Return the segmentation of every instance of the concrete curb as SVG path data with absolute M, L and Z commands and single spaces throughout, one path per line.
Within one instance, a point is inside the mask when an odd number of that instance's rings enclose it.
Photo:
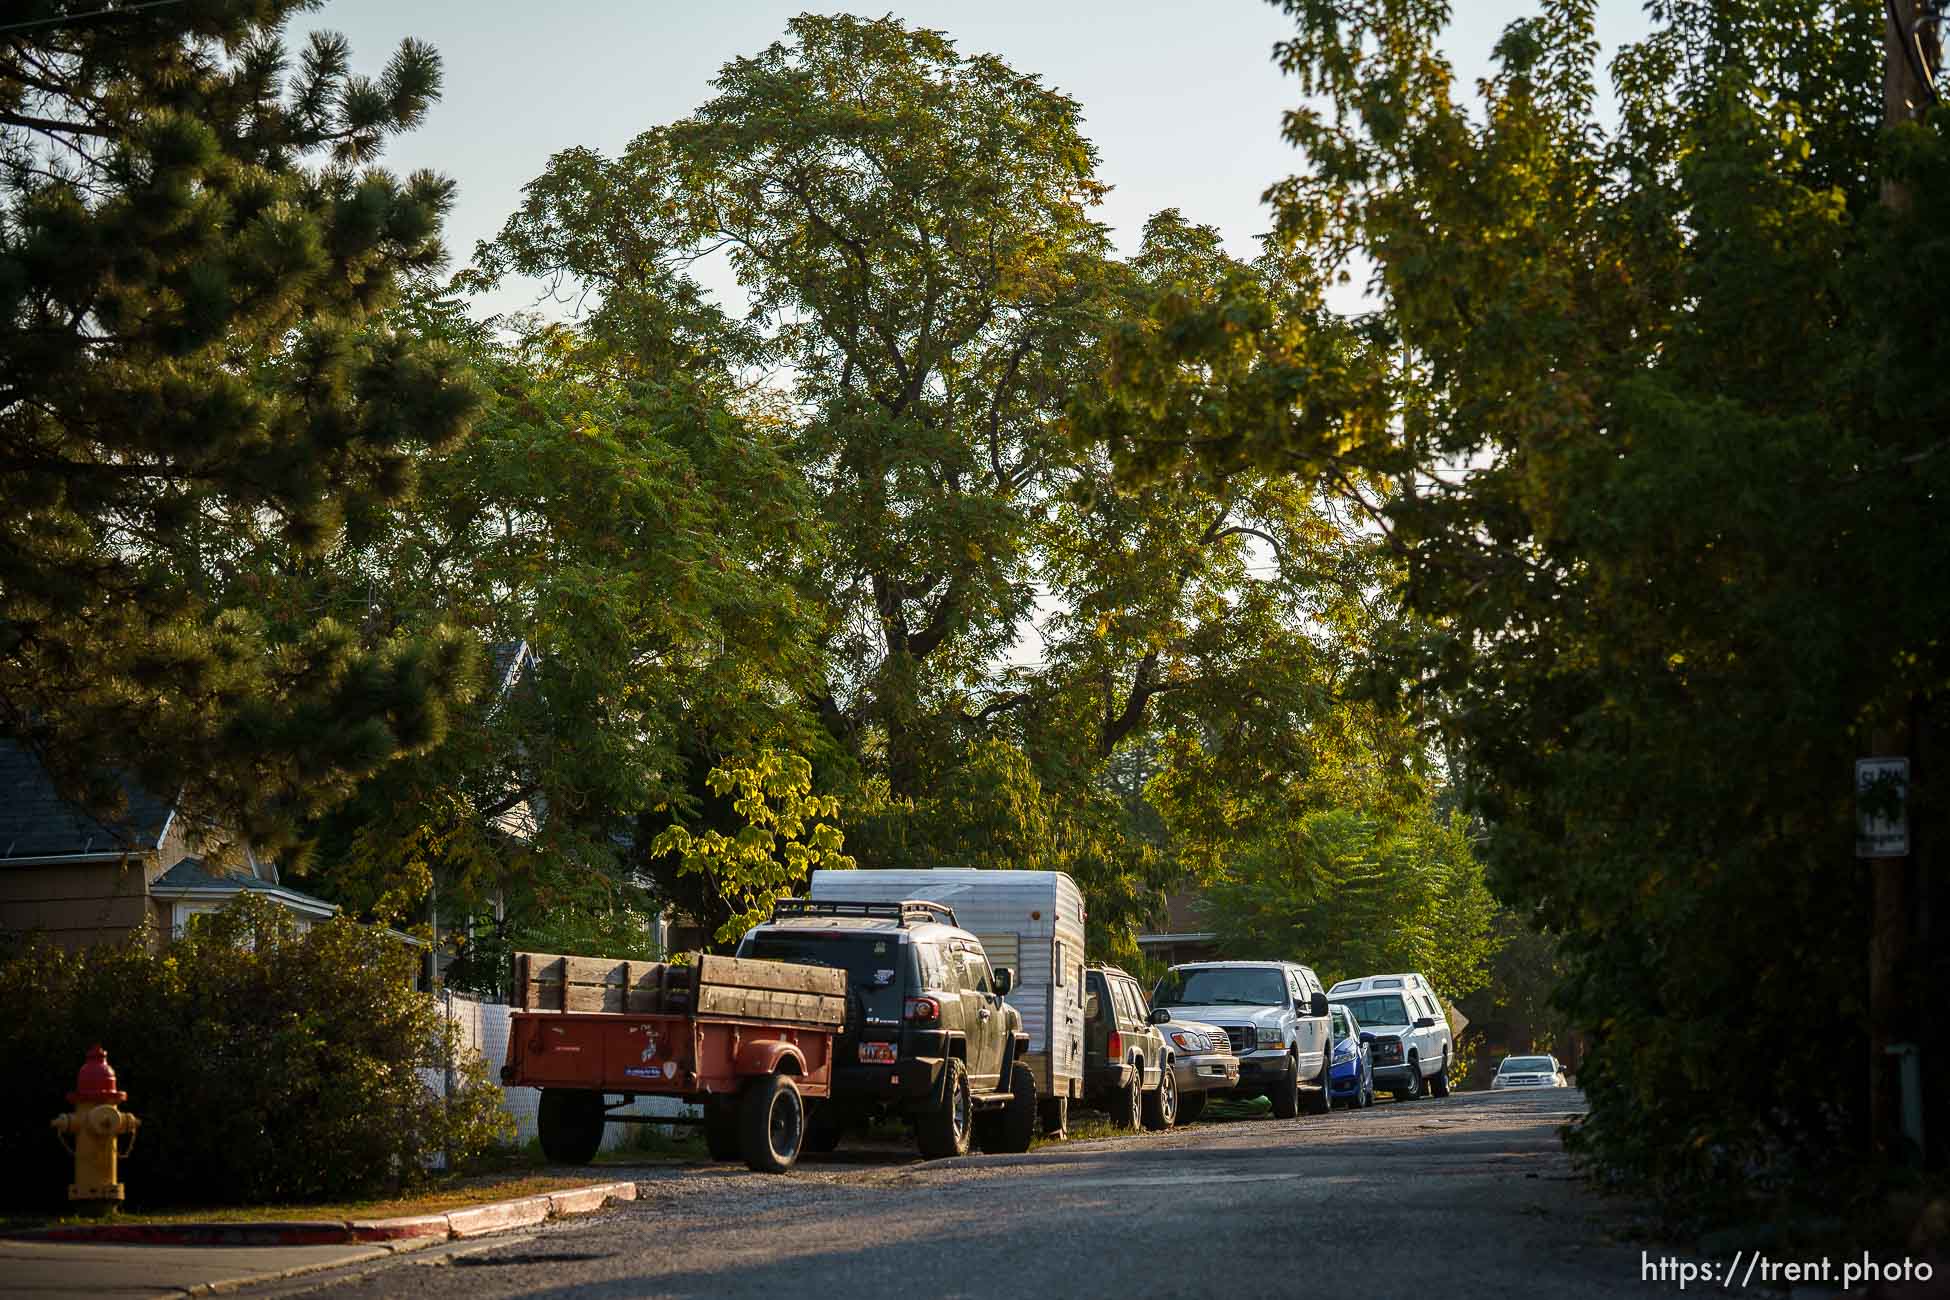
M 370 1220 L 219 1223 L 70 1225 L 11 1235 L 30 1240 L 97 1244 L 294 1246 L 410 1242 L 417 1246 L 537 1225 L 550 1219 L 594 1212 L 613 1202 L 636 1200 L 639 1191 L 635 1182 L 619 1181 L 477 1205 L 438 1214 Z

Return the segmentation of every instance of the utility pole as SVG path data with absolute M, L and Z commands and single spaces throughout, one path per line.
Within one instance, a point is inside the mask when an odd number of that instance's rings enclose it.
M 1870 1050 L 1869 1138 L 1871 1151 L 1894 1151 L 1901 1117 L 1903 1059 L 1891 1051 L 1892 1046 L 1915 1054 L 1914 1027 L 1904 1015 L 1905 970 L 1908 960 L 1912 909 L 1908 885 L 1912 847 L 1905 843 L 1903 856 L 1870 857 L 1866 864 L 1871 875 L 1872 916 L 1869 952 Z M 1917 62 L 1922 58 L 1912 37 L 1918 18 L 1918 0 L 1884 0 L 1884 127 L 1893 128 L 1916 119 L 1929 101 L 1930 92 L 1918 75 Z M 1906 716 L 1893 726 L 1877 729 L 1870 740 L 1875 754 L 1910 759 L 1914 727 Z M 1880 200 L 1894 212 L 1908 211 L 1911 195 L 1899 181 L 1884 179 Z M 1897 1036 L 1910 1030 L 1910 1041 L 1904 1045 Z M 1912 828 L 1918 820 L 1909 809 Z

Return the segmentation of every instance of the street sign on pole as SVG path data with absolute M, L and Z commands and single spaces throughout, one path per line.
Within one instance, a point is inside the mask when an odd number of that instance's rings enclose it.
M 1910 852 L 1907 810 L 1909 789 L 1909 759 L 1905 757 L 1871 757 L 1856 760 L 1856 857 L 1865 859 L 1906 857 Z

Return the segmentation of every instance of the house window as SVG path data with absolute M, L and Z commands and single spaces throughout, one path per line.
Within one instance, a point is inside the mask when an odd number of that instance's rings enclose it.
M 175 902 L 172 907 L 172 937 L 179 938 L 186 936 L 195 917 L 214 914 L 222 908 L 222 902 Z

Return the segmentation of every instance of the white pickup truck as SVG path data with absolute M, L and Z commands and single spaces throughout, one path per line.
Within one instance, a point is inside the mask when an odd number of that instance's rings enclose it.
M 1397 1100 L 1415 1100 L 1427 1093 L 1439 1098 L 1450 1095 L 1449 1068 L 1453 1054 L 1453 1040 L 1447 1016 L 1428 981 L 1417 972 L 1366 976 L 1337 982 L 1327 993 L 1333 1002 L 1347 1006 L 1362 1027 L 1361 1038 L 1370 1045 L 1374 1087 L 1389 1090 Z

